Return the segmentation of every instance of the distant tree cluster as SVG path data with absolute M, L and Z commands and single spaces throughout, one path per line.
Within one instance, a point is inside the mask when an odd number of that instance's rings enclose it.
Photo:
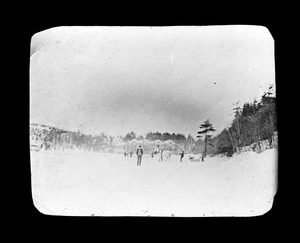
M 123 141 L 125 142 L 130 141 L 136 138 L 136 134 L 132 131 L 131 132 L 126 134 L 124 138 L 123 136 Z
M 156 139 L 163 141 L 169 140 L 178 141 L 184 141 L 186 140 L 186 136 L 183 134 L 176 133 L 178 134 L 173 133 L 171 134 L 167 132 L 163 133 L 158 132 L 152 133 L 154 132 L 148 132 L 145 138 L 151 141 L 158 140 Z
M 237 103 L 234 109 L 234 118 L 232 122 L 231 126 L 223 130 L 219 135 L 214 138 L 214 142 L 216 149 L 216 153 L 226 154 L 224 155 L 230 156 L 240 148 L 246 146 L 256 143 L 259 148 L 261 140 L 268 140 L 271 147 L 273 146 L 273 136 L 275 131 L 277 131 L 276 97 L 274 97 L 273 86 L 269 86 L 268 91 L 263 94 L 260 101 L 255 100 L 251 103 L 245 103 L 241 108 Z
M 31 143 L 40 147 L 46 150 L 53 149 L 63 149 L 76 148 L 91 151 L 89 150 L 97 151 L 101 150 L 104 144 L 108 144 L 112 142 L 112 137 L 108 136 L 103 133 L 99 135 L 89 135 L 83 134 L 78 131 L 77 132 L 69 131 L 61 129 L 54 127 L 43 125 L 32 124 L 30 131 Z
M 185 145 L 186 139 L 185 135 L 181 134 L 159 133 L 160 132 L 153 133 L 149 132 L 145 138 L 141 135 L 137 136 L 135 132 L 132 131 L 123 136 L 118 137 L 120 141 L 124 142 L 123 146 L 117 141 L 115 137 L 102 133 L 99 135 L 90 135 L 84 134 L 79 131 L 75 132 L 62 129 L 45 125 L 31 124 L 30 132 L 31 140 L 31 148 L 36 147 L 40 150 L 41 149 L 47 150 L 54 149 L 64 150 L 65 149 L 80 149 L 85 151 L 100 152 L 106 152 L 121 151 L 122 149 L 126 150 L 127 143 L 134 139 L 142 141 L 146 139 L 153 141 L 158 139 L 164 142 L 170 139 L 176 143 L 175 147 L 179 149 Z M 145 149 L 146 148 L 146 144 L 144 144 Z M 191 141 L 194 141 L 193 137 Z

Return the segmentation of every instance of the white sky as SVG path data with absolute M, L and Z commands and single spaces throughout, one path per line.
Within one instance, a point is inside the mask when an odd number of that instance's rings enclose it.
M 79 130 L 91 134 L 98 134 L 102 132 L 113 135 L 124 135 L 132 130 L 143 135 L 150 131 L 191 134 L 195 137 L 201 123 L 208 118 L 219 132 L 233 120 L 233 103 L 238 101 L 242 104 L 258 99 L 267 89 L 270 83 L 275 85 L 274 42 L 272 36 L 266 28 L 258 26 L 229 26 L 194 27 L 196 26 L 166 27 L 62 27 L 49 29 L 34 35 L 31 42 L 30 75 L 30 122 L 55 126 L 71 130 Z

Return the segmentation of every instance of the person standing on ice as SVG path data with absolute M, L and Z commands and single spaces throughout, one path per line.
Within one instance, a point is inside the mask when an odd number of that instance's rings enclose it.
M 143 153 L 143 149 L 141 147 L 141 145 L 140 145 L 136 152 L 137 156 L 137 166 L 141 166 L 141 162 Z
M 205 151 L 203 151 L 201 159 L 201 162 L 204 162 L 205 154 L 206 156 Z
M 183 148 L 180 154 L 180 162 L 182 162 L 182 158 L 184 157 L 184 151 Z

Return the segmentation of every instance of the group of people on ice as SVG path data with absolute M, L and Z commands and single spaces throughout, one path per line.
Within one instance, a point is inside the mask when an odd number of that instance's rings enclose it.
M 166 149 L 160 149 L 159 146 L 159 144 L 151 154 L 152 159 L 155 156 L 153 155 L 158 155 L 159 157 L 159 161 L 169 161 L 171 157 L 172 151 L 171 153 L 171 148 L 170 150 Z M 141 166 L 142 158 L 142 157 L 144 153 L 142 148 L 140 144 L 136 151 L 137 159 L 137 166 Z M 185 154 L 185 153 L 184 149 L 182 149 L 180 153 L 180 161 L 181 163 L 183 158 Z M 132 157 L 133 153 L 134 152 L 124 152 L 124 157 L 128 156 Z M 204 161 L 205 154 L 203 153 L 201 158 L 201 161 Z M 195 161 L 194 157 L 189 156 L 190 161 Z M 199 161 L 200 159 L 195 159 Z

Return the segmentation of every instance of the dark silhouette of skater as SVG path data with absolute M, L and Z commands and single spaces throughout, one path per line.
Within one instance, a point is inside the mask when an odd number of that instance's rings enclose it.
M 205 151 L 203 151 L 201 159 L 201 162 L 204 162 L 205 155 Z
M 163 161 L 163 149 L 160 149 L 159 152 L 159 161 Z
M 143 149 L 141 147 L 141 145 L 140 145 L 136 152 L 137 156 L 137 166 L 141 166 L 141 162 L 143 153 Z
M 180 154 L 180 162 L 182 162 L 182 158 L 184 157 L 184 151 L 183 148 Z

